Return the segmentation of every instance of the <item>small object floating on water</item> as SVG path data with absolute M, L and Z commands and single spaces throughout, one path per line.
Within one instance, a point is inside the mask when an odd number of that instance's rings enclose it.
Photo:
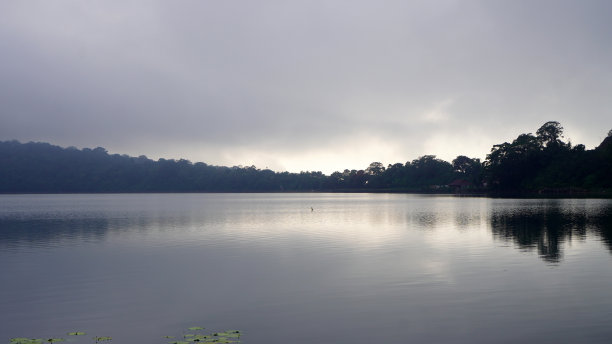
M 75 336 L 85 335 L 86 334 L 85 332 L 75 331 L 76 332 L 71 332 L 67 333 L 68 335 Z
M 314 208 L 312 207 L 310 207 L 312 213 L 314 210 Z
M 105 336 L 99 337 L 98 336 L 94 337 L 94 338 L 96 342 L 97 343 L 101 341 L 108 341 L 112 340 L 112 338 L 107 336 Z

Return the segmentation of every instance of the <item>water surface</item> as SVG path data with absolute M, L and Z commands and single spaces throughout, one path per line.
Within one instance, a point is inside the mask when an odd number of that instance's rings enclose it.
M 612 204 L 611 200 L 579 199 L 529 200 L 383 194 L 131 194 L 123 195 L 0 195 L 0 270 L 3 276 L 0 288 L 0 341 L 19 336 L 48 337 L 76 329 L 113 337 L 116 343 L 165 343 L 164 335 L 175 334 L 190 326 L 199 325 L 218 330 L 236 328 L 245 331 L 245 343 L 459 343 L 574 342 L 607 343 L 612 340 L 612 256 Z

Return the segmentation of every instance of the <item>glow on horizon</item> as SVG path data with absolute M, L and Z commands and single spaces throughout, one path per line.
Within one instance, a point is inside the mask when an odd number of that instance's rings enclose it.
M 457 147 L 461 147 L 461 138 L 448 138 L 432 136 L 431 140 L 425 143 L 432 153 L 420 154 L 408 151 L 400 144 L 388 142 L 375 138 L 353 140 L 347 144 L 339 145 L 333 148 L 322 147 L 296 152 L 287 151 L 271 152 L 262 149 L 258 150 L 246 147 L 241 149 L 221 149 L 213 154 L 221 157 L 212 160 L 209 149 L 193 149 L 176 147 L 156 154 L 149 154 L 137 151 L 127 152 L 112 151 L 109 153 L 127 154 L 133 156 L 145 155 L 149 158 L 156 160 L 160 158 L 169 159 L 187 159 L 194 163 L 203 162 L 212 165 L 232 167 L 233 166 L 254 166 L 259 169 L 268 169 L 278 172 L 320 171 L 327 175 L 337 171 L 341 172 L 345 170 L 364 170 L 373 162 L 380 162 L 386 167 L 390 164 L 400 163 L 404 164 L 425 155 L 436 155 L 437 158 L 450 162 L 459 155 L 466 155 L 473 158 L 484 158 L 484 154 L 478 155 L 467 153 L 456 153 L 452 152 L 439 154 L 434 153 L 449 140 L 454 140 Z
M 259 169 L 268 169 L 278 172 L 320 171 L 327 175 L 337 171 L 352 170 L 364 170 L 373 162 L 380 162 L 386 167 L 390 164 L 400 163 L 404 164 L 425 155 L 434 155 L 438 158 L 450 162 L 458 156 L 463 155 L 484 161 L 494 144 L 510 142 L 522 133 L 534 133 L 543 122 L 523 130 L 508 127 L 504 136 L 496 137 L 477 125 L 467 125 L 462 128 L 447 128 L 427 136 L 420 146 L 413 146 L 407 141 L 400 141 L 364 134 L 349 138 L 333 140 L 328 144 L 305 149 L 294 149 L 290 147 L 282 147 L 274 148 L 274 143 L 252 146 L 226 147 L 222 145 L 196 144 L 185 142 L 164 142 L 163 149 L 149 147 L 146 141 L 132 142 L 132 149 L 125 150 L 124 146 L 102 146 L 109 150 L 109 154 L 127 154 L 134 157 L 144 155 L 151 159 L 186 159 L 194 163 L 203 162 L 210 165 L 225 166 L 254 166 Z M 586 139 L 584 131 L 572 126 L 565 125 L 564 141 L 574 144 L 585 144 L 587 149 L 594 149 L 605 137 L 605 132 L 599 137 Z M 84 147 L 95 148 L 94 144 Z
M 328 146 L 320 146 L 309 149 L 294 151 L 290 149 L 281 149 L 277 151 L 269 151 L 264 148 L 248 147 L 229 148 L 182 145 L 170 146 L 165 150 L 151 153 L 137 149 L 127 152 L 112 149 L 110 153 L 127 154 L 133 156 L 145 155 L 150 158 L 156 160 L 160 158 L 169 159 L 187 159 L 194 163 L 203 162 L 211 165 L 226 166 L 254 166 L 259 169 L 268 169 L 278 172 L 320 171 L 327 175 L 337 171 L 341 172 L 345 170 L 364 170 L 373 162 L 380 162 L 386 167 L 391 164 L 400 163 L 404 164 L 425 155 L 434 155 L 438 158 L 450 162 L 459 155 L 465 155 L 472 158 L 479 158 L 482 162 L 492 146 L 488 141 L 495 141 L 480 134 L 470 134 L 464 137 L 462 133 L 454 133 L 433 135 L 424 142 L 422 153 L 410 149 L 406 143 L 400 142 L 386 141 L 376 137 L 360 137 Z M 447 150 L 450 145 L 453 150 Z

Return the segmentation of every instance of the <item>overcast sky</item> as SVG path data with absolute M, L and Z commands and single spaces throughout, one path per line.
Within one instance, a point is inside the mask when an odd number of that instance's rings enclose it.
M 355 1 L 284 1 L 108 1 L 38 1 L 6 0 L 0 2 L 0 140 L 43 141 L 62 146 L 105 147 L 112 153 L 186 159 L 218 165 L 253 165 L 279 171 L 365 169 L 373 160 L 385 164 L 410 161 L 428 153 L 450 161 L 459 154 L 483 159 L 494 144 L 512 140 L 521 133 L 534 132 L 546 121 L 557 120 L 564 126 L 566 139 L 595 148 L 612 127 L 612 1 L 493 1 Z

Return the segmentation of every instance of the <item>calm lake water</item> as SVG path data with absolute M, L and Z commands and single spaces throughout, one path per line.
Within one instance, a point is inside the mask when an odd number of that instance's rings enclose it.
M 6 343 L 10 337 L 47 337 L 64 335 L 66 331 L 81 330 L 93 335 L 112 336 L 114 343 L 168 343 L 163 335 L 180 335 L 185 328 L 198 325 L 214 330 L 241 329 L 244 343 L 612 343 L 612 201 L 592 199 L 502 199 L 392 194 L 140 194 L 112 195 L 0 195 L 0 339 Z

